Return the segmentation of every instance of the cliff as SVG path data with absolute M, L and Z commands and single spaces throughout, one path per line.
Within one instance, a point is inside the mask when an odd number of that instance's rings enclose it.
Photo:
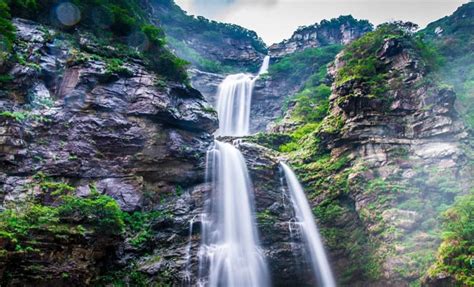
M 352 16 L 348 15 L 329 20 L 324 20 L 319 23 L 308 26 L 304 26 L 297 29 L 290 38 L 279 43 L 274 44 L 269 47 L 269 55 L 274 59 L 278 59 L 293 53 L 302 51 L 308 48 L 314 48 L 337 44 L 344 45 L 348 44 L 368 32 L 372 30 L 372 24 L 365 20 L 355 20 Z
M 95 203 L 96 196 L 103 195 L 113 199 L 119 204 L 116 213 L 129 212 L 134 216 L 146 214 L 169 197 L 203 181 L 206 150 L 212 142 L 211 134 L 217 127 L 216 115 L 198 91 L 176 82 L 165 82 L 149 69 L 138 59 L 131 59 L 114 68 L 112 59 L 99 56 L 90 51 L 97 45 L 87 33 L 78 33 L 79 46 L 66 34 L 38 23 L 18 19 L 14 21 L 17 36 L 15 52 L 25 60 L 12 65 L 7 74 L 11 80 L 3 84 L 1 90 L 1 151 L 0 196 L 3 209 L 33 204 L 39 208 L 56 210 L 74 198 L 73 202 L 79 204 Z M 72 220 L 63 218 L 62 212 L 59 220 L 65 224 L 63 232 L 54 222 L 34 224 L 20 233 L 9 225 L 2 228 L 12 233 L 2 234 L 1 285 L 44 286 L 85 283 L 96 279 L 98 275 L 112 269 L 114 264 L 105 264 L 116 259 L 118 253 L 137 253 L 132 246 L 127 248 L 138 234 L 131 229 L 127 235 L 111 225 L 108 232 L 96 231 L 96 223 L 87 221 L 88 211 L 74 205 L 73 210 L 79 208 Z M 63 198 L 56 187 L 67 186 L 68 197 Z M 132 222 L 125 213 L 117 219 Z M 122 255 L 120 261 L 127 262 L 128 255 Z M 38 209 L 38 216 L 46 216 Z M 162 215 L 153 220 L 164 220 Z M 97 215 L 100 220 L 104 219 L 104 215 Z M 82 220 L 79 212 L 85 212 Z
M 330 93 L 323 92 L 325 84 L 316 83 L 316 88 L 308 87 L 309 94 L 302 93 L 296 97 L 294 107 L 287 116 L 295 126 L 278 125 L 274 130 L 280 132 L 257 138 L 257 142 L 268 145 L 285 153 L 291 160 L 306 187 L 341 286 L 407 286 L 421 283 L 430 271 L 442 239 L 439 235 L 444 225 L 432 219 L 442 215 L 447 206 L 454 204 L 456 196 L 469 194 L 473 187 L 470 137 L 454 105 L 456 96 L 453 90 L 437 81 L 439 68 L 436 54 L 427 52 L 431 48 L 409 32 L 403 24 L 385 24 L 346 47 L 329 67 L 329 79 L 332 83 Z M 327 115 L 321 117 L 316 108 L 328 105 Z M 454 276 L 444 274 L 443 281 L 453 280 Z M 309 102 L 314 104 L 314 109 L 303 109 Z
M 267 52 L 267 48 L 265 44 L 258 36 L 255 32 L 234 24 L 227 24 L 209 20 L 201 16 L 196 17 L 188 15 L 178 6 L 171 0 L 149 0 L 151 18 L 155 24 L 160 25 L 165 31 L 168 37 L 168 44 L 178 56 L 190 62 L 196 67 L 201 70 L 209 72 L 222 73 L 234 71 L 245 71 L 256 72 L 259 66 Z

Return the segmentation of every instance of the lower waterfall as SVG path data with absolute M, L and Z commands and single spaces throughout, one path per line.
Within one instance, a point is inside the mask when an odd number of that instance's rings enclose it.
M 240 151 L 229 143 L 216 141 L 213 149 L 209 151 L 207 164 L 208 170 L 207 174 L 212 183 L 212 198 L 208 205 L 208 211 L 202 219 L 202 243 L 200 254 L 200 284 L 213 287 L 217 286 L 236 287 L 264 287 L 270 284 L 266 263 L 259 249 L 259 240 L 253 213 L 253 203 L 252 186 L 245 161 Z
M 316 279 L 318 280 L 319 286 L 326 287 L 335 287 L 336 285 L 320 236 L 309 204 L 306 197 L 303 189 L 296 176 L 290 167 L 281 161 L 281 166 L 282 166 L 290 193 L 291 202 L 292 202 L 295 213 L 296 220 L 305 243 L 306 252 Z

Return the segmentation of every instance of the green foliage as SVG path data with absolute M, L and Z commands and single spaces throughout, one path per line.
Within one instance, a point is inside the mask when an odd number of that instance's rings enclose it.
M 329 223 L 333 222 L 344 213 L 344 208 L 335 201 L 327 201 L 327 204 L 321 204 L 317 206 L 313 209 L 313 211 L 317 219 L 318 218 L 323 224 L 325 223 Z
M 326 116 L 329 106 L 329 97 L 331 93 L 331 88 L 324 84 L 320 84 L 319 86 L 312 88 L 307 88 L 302 91 L 298 93 L 294 96 L 293 101 L 296 103 L 292 111 L 292 117 L 298 119 L 304 122 L 319 122 Z
M 438 261 L 429 269 L 428 274 L 432 277 L 436 277 L 438 274 L 445 273 L 449 274 L 459 285 L 466 286 L 470 286 L 474 285 L 473 267 L 470 262 L 474 257 L 474 190 L 470 190 L 472 191 L 467 195 L 457 197 L 455 204 L 443 213 L 443 241 L 438 250 Z
M 180 82 L 187 82 L 188 78 L 186 69 L 189 64 L 188 62 L 184 60 L 177 57 L 169 51 L 164 49 L 161 49 L 157 51 L 153 49 L 143 52 L 146 57 L 148 65 L 154 70 L 158 72 L 159 74 L 164 76 L 168 79 Z
M 136 52 L 140 47 L 129 46 L 128 36 L 137 33 L 142 33 L 147 39 L 148 44 L 142 47 L 146 50 L 136 56 L 143 57 L 147 66 L 168 79 L 183 82 L 187 81 L 186 67 L 187 62 L 178 58 L 165 48 L 165 35 L 161 29 L 149 23 L 146 19 L 145 12 L 138 2 L 126 0 L 89 0 L 83 1 L 75 0 L 71 2 L 76 5 L 81 12 L 81 19 L 75 26 L 92 32 L 104 46 L 113 46 L 116 55 L 101 55 L 107 57 L 119 57 L 125 60 L 130 56 L 135 56 Z M 20 1 L 10 1 L 6 2 L 12 10 L 12 15 L 35 20 L 50 25 L 57 25 L 50 14 L 51 9 L 61 1 L 57 0 L 46 0 L 42 1 L 30 0 L 22 0 Z M 13 31 L 9 18 L 8 9 L 1 9 L 0 20 L 0 37 L 7 39 L 7 47 L 11 47 L 14 37 L 9 31 Z M 107 71 L 111 73 L 118 73 L 129 77 L 131 72 L 122 67 L 121 60 L 111 58 L 107 63 Z M 1 0 L 0 4 L 7 8 L 5 0 Z M 111 49 L 102 49 L 106 51 Z
M 18 112 L 2 111 L 4 112 L 0 112 L 0 117 L 3 117 L 12 119 L 18 122 L 22 122 L 26 120 L 28 117 L 28 113 L 26 112 Z
M 457 107 L 468 128 L 474 131 L 474 63 L 472 60 L 474 57 L 474 38 L 472 32 L 474 28 L 474 18 L 472 17 L 474 9 L 474 3 L 470 2 L 465 4 L 458 8 L 454 14 L 448 17 L 445 17 L 428 25 L 427 28 L 419 32 L 419 35 L 430 49 L 435 49 L 437 53 L 442 55 L 440 73 L 441 79 L 452 85 L 457 95 L 457 99 L 459 103 Z M 438 27 L 442 30 L 441 35 L 435 31 L 440 31 Z
M 278 133 L 266 133 L 260 132 L 256 134 L 247 138 L 250 141 L 254 142 L 258 144 L 274 150 L 279 150 L 282 145 L 286 144 L 291 140 L 291 136 L 286 134 Z
M 124 229 L 124 224 L 122 218 L 122 213 L 116 202 L 111 197 L 94 193 L 87 197 L 77 197 L 72 194 L 74 188 L 65 183 L 53 181 L 41 173 L 35 175 L 33 186 L 39 187 L 44 193 L 54 201 L 48 205 L 41 202 L 40 198 L 35 197 L 31 197 L 22 202 L 16 202 L 14 206 L 8 206 L 4 211 L 0 212 L 0 237 L 7 238 L 12 245 L 14 250 L 23 250 L 34 235 L 37 230 L 44 230 L 52 233 L 58 236 L 62 234 L 84 234 L 87 230 L 107 235 L 120 235 Z
M 124 64 L 122 60 L 115 58 L 111 58 L 113 59 L 107 59 L 106 64 L 106 73 L 109 75 L 116 74 L 130 77 L 131 76 L 133 75 L 131 71 L 122 65 Z
M 144 212 L 122 213 L 122 218 L 126 228 L 126 236 L 130 244 L 135 247 L 140 247 L 148 242 L 153 239 L 152 223 L 156 220 L 162 218 L 167 218 L 171 216 L 171 215 L 165 212 L 157 211 L 152 211 L 150 212 Z
M 164 31 L 159 28 L 155 26 L 148 24 L 144 25 L 143 25 L 141 29 L 143 33 L 147 36 L 148 40 L 154 45 L 161 47 L 165 44 L 165 36 Z
M 61 196 L 61 204 L 57 207 L 61 218 L 69 219 L 76 222 L 83 222 L 84 225 L 90 226 L 95 230 L 103 234 L 117 235 L 122 233 L 124 228 L 124 224 L 121 217 L 122 213 L 116 201 L 108 196 L 96 194 L 93 194 L 86 198 L 81 198 L 71 195 Z
M 385 39 L 394 38 L 402 39 L 408 37 L 407 33 L 405 32 L 396 25 L 389 24 L 385 24 L 380 26 L 374 31 L 366 34 L 346 47 L 344 51 L 343 61 L 345 62 L 344 66 L 339 69 L 336 78 L 336 84 L 340 86 L 350 81 L 356 80 L 366 83 L 367 89 L 365 93 L 369 97 L 380 97 L 385 93 L 388 88 L 386 85 L 386 64 L 381 61 L 377 56 L 377 52 L 382 46 Z
M 15 29 L 11 21 L 11 17 L 9 12 L 9 8 L 5 0 L 0 0 L 0 68 L 6 60 L 7 60 L 12 48 L 13 42 L 15 38 Z
M 166 285 L 162 285 L 162 286 L 148 282 L 147 277 L 142 273 L 134 268 L 129 269 L 116 271 L 112 271 L 100 276 L 93 281 L 93 286 L 102 287 L 107 287 L 111 286 L 116 287 L 126 287 L 130 286 L 143 287 L 163 287 Z
M 159 19 L 167 34 L 178 40 L 186 40 L 191 37 L 206 43 L 213 43 L 218 47 L 225 44 L 229 38 L 246 42 L 259 52 L 265 54 L 267 50 L 265 44 L 258 36 L 255 32 L 234 24 L 222 23 L 211 21 L 201 16 L 195 17 L 187 14 L 177 5 L 173 1 L 167 0 L 157 0 Z
M 313 74 L 320 71 L 321 67 L 332 61 L 337 53 L 342 49 L 342 45 L 331 45 L 326 47 L 316 48 L 311 48 L 303 50 L 303 51 L 291 54 L 281 59 L 276 63 L 271 65 L 269 68 L 269 75 L 277 80 L 285 79 L 291 83 L 296 83 L 304 81 L 304 76 Z

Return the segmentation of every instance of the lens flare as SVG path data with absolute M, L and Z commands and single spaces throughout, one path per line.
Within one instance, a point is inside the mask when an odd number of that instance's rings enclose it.
M 130 47 L 134 48 L 139 51 L 146 51 L 149 47 L 149 41 L 147 37 L 143 32 L 138 32 L 138 31 L 131 34 L 127 37 L 127 42 Z
M 56 14 L 58 21 L 62 24 L 66 26 L 72 26 L 78 23 L 81 19 L 81 13 L 78 7 L 75 5 L 69 2 L 66 2 L 62 3 L 56 7 Z

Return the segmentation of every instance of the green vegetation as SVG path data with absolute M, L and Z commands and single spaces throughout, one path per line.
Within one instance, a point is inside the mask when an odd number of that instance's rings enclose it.
M 96 38 L 96 42 L 104 47 L 93 51 L 103 57 L 109 58 L 108 65 L 112 72 L 120 72 L 129 75 L 128 71 L 120 68 L 118 61 L 122 61 L 132 57 L 142 57 L 147 66 L 151 69 L 170 80 L 182 82 L 187 82 L 187 75 L 186 70 L 187 62 L 174 56 L 165 46 L 165 35 L 161 29 L 150 24 L 146 19 L 146 14 L 137 1 L 121 0 L 108 1 L 104 0 L 71 1 L 79 12 L 80 18 L 72 23 L 62 24 L 50 16 L 52 8 L 62 2 L 58 0 L 52 0 L 42 1 L 32 0 L 10 1 L 0 0 L 1 11 L 0 18 L 0 39 L 3 43 L 0 58 L 5 60 L 10 53 L 14 37 L 8 8 L 10 8 L 12 16 L 30 19 L 49 25 L 55 25 L 67 32 L 73 32 L 72 27 L 91 32 Z M 134 38 L 140 39 L 135 42 Z
M 102 287 L 114 286 L 115 287 L 126 287 L 130 286 L 143 287 L 164 287 L 168 285 L 155 284 L 149 281 L 145 275 L 134 268 L 131 269 L 109 272 L 106 274 L 100 276 L 93 281 L 93 286 Z
M 190 62 L 205 71 L 225 73 L 237 70 L 237 65 L 241 72 L 243 68 L 253 72 L 258 68 L 258 64 L 242 67 L 240 62 L 231 60 L 222 62 L 219 61 L 219 57 L 214 57 L 213 54 L 218 54 L 225 50 L 234 48 L 234 43 L 239 42 L 254 49 L 263 54 L 267 53 L 266 45 L 258 36 L 255 32 L 233 24 L 221 23 L 207 19 L 201 16 L 196 16 L 189 15 L 171 0 L 158 0 L 153 3 L 155 15 L 159 18 L 160 25 L 165 31 L 168 37 L 169 46 L 175 51 L 178 56 Z
M 126 227 L 126 236 L 129 243 L 133 246 L 137 248 L 141 247 L 148 242 L 153 239 L 153 235 L 152 224 L 155 220 L 162 218 L 169 218 L 172 216 L 170 214 L 165 212 L 159 211 L 151 211 L 149 212 L 144 212 L 122 213 L 122 218 Z
M 15 40 L 15 31 L 14 27 L 11 22 L 11 18 L 9 8 L 5 0 L 0 0 L 0 68 L 8 58 L 12 49 L 14 38 Z M 4 81 L 0 81 L 1 84 Z
M 474 285 L 474 278 L 472 262 L 474 258 L 474 190 L 471 190 L 469 194 L 457 197 L 455 204 L 443 213 L 443 241 L 438 250 L 438 258 L 436 263 L 432 266 L 428 272 L 429 276 L 434 278 L 440 274 L 447 274 L 452 277 L 459 286 L 470 286 Z
M 336 54 L 341 51 L 342 47 L 341 45 L 331 45 L 326 47 L 305 49 L 305 50 L 287 56 L 279 60 L 277 63 L 270 65 L 269 69 L 269 73 L 271 77 L 277 80 L 285 79 L 291 83 L 299 83 L 305 81 L 304 76 L 307 75 L 311 75 L 316 73 L 315 77 L 318 77 L 317 82 L 321 76 L 325 76 L 326 71 L 320 68 L 324 66 L 333 60 Z M 311 80 L 308 85 L 317 86 Z
M 49 204 L 43 204 L 40 199 L 31 196 L 22 203 L 17 201 L 14 207 L 8 207 L 0 213 L 0 237 L 7 239 L 10 243 L 14 251 L 33 251 L 34 244 L 31 243 L 31 239 L 35 237 L 34 233 L 42 230 L 50 232 L 57 236 L 78 234 L 81 235 L 91 232 L 107 235 L 120 235 L 124 229 L 124 224 L 122 218 L 120 209 L 115 201 L 108 196 L 98 194 L 93 192 L 90 196 L 83 198 L 76 197 L 72 193 L 73 187 L 61 182 L 55 182 L 40 173 L 36 176 L 32 187 L 37 186 L 44 192 L 45 196 L 49 196 L 54 201 Z
M 134 76 L 130 70 L 123 66 L 123 61 L 119 59 L 113 58 L 112 59 L 108 59 L 106 62 L 106 74 L 109 76 L 113 74 L 116 74 L 128 77 Z
M 444 60 L 431 45 L 426 44 L 418 37 L 413 37 L 411 30 L 413 23 L 406 23 L 395 22 L 380 25 L 375 31 L 366 34 L 352 43 L 345 49 L 342 59 L 345 65 L 339 69 L 336 78 L 336 84 L 339 86 L 350 84 L 354 81 L 362 82 L 364 88 L 363 95 L 369 98 L 378 98 L 387 101 L 384 95 L 390 88 L 387 83 L 388 72 L 386 63 L 380 58 L 378 54 L 383 46 L 384 42 L 390 39 L 395 40 L 401 43 L 406 47 L 411 47 L 420 55 L 421 59 L 428 70 L 436 70 Z M 398 89 L 404 88 L 399 85 Z M 389 75 L 393 78 L 396 75 Z M 354 94 L 353 96 L 360 96 Z
M 472 34 L 474 27 L 473 13 L 474 9 L 474 3 L 470 2 L 459 7 L 453 15 L 443 18 L 428 25 L 427 28 L 419 32 L 420 37 L 424 39 L 428 46 L 437 51 L 444 57 L 439 74 L 440 78 L 444 81 L 452 85 L 457 96 L 458 103 L 457 108 L 464 120 L 466 124 L 471 130 L 474 129 L 474 63 L 472 60 L 474 57 L 474 38 Z
M 3 117 L 12 119 L 18 122 L 21 122 L 27 119 L 28 117 L 28 113 L 26 112 L 17 112 L 3 111 L 5 112 L 0 112 L 0 117 Z

